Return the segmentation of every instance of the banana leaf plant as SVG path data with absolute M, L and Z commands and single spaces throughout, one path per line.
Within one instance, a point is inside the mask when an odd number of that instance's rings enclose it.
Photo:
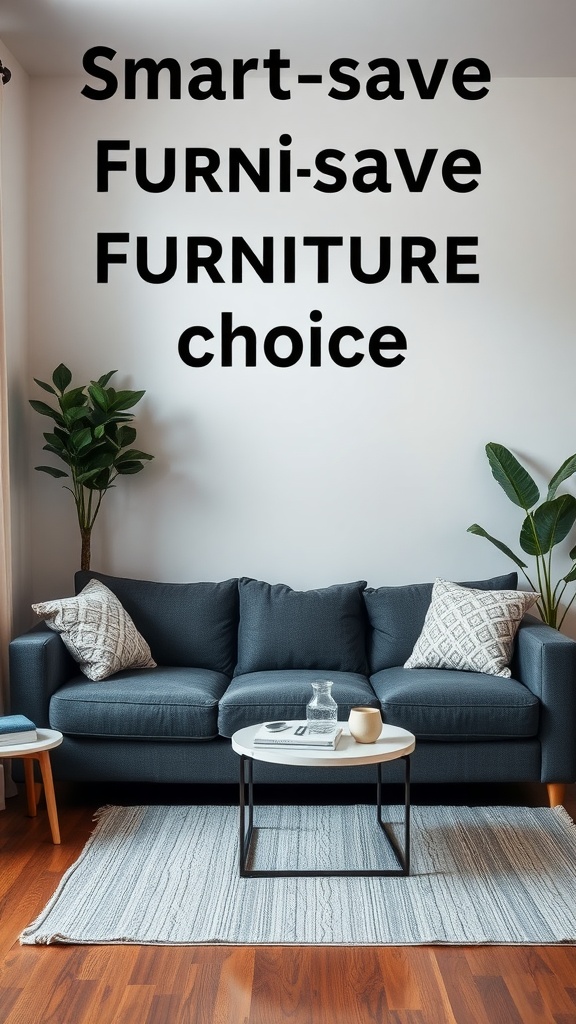
M 118 476 L 137 474 L 144 468 L 144 463 L 154 457 L 133 447 L 136 437 L 136 429 L 129 425 L 135 414 L 126 411 L 139 403 L 145 391 L 116 390 L 108 383 L 117 370 L 110 371 L 87 385 L 70 388 L 73 373 L 62 363 L 52 373 L 52 384 L 34 378 L 36 385 L 56 397 L 56 408 L 42 401 L 30 400 L 31 407 L 41 415 L 49 417 L 54 421 L 53 431 L 44 433 L 45 444 L 43 449 L 62 460 L 68 471 L 43 464 L 34 468 L 57 479 L 68 478 L 71 486 L 63 486 L 72 493 L 76 507 L 81 537 L 81 566 L 83 570 L 90 568 L 91 534 L 104 494 L 112 487 Z
M 527 573 L 528 564 L 506 545 L 492 536 L 477 524 L 470 525 L 468 532 L 484 537 L 516 563 L 534 591 L 541 594 L 537 607 L 542 620 L 554 628 L 561 629 L 566 614 L 576 596 L 576 590 L 561 615 L 561 605 L 567 586 L 576 581 L 576 545 L 568 553 L 572 564 L 568 572 L 554 583 L 552 563 L 553 549 L 567 537 L 576 522 L 576 498 L 570 494 L 557 495 L 558 487 L 576 472 L 576 455 L 569 456 L 550 480 L 545 500 L 540 505 L 540 491 L 534 479 L 509 450 L 500 444 L 488 443 L 485 449 L 493 475 L 511 501 L 521 508 L 525 514 L 520 533 L 519 541 L 522 551 L 535 559 L 536 575 L 534 583 Z

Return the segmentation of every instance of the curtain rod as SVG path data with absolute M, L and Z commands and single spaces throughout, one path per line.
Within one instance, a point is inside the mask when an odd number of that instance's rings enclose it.
M 7 67 L 3 65 L 0 60 L 0 78 L 3 84 L 7 84 L 10 81 L 12 73 Z

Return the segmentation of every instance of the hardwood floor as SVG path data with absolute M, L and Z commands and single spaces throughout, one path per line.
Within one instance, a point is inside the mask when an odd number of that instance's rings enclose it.
M 27 818 L 24 794 L 7 801 L 7 811 L 0 813 L 0 1024 L 306 1024 L 576 1024 L 576 947 L 273 947 L 19 946 L 18 935 L 47 902 L 67 867 L 76 859 L 93 828 L 92 815 L 96 808 L 107 802 L 188 802 L 191 794 L 166 787 L 148 787 L 147 791 L 115 787 L 74 788 L 56 784 L 63 845 L 53 846 L 44 802 L 36 819 Z M 546 803 L 545 787 L 460 788 L 414 790 L 414 803 Z M 570 786 L 566 802 L 567 811 L 576 819 L 576 786 Z M 229 795 L 210 794 L 215 802 L 230 802 Z M 207 802 L 209 795 L 195 793 L 194 802 Z

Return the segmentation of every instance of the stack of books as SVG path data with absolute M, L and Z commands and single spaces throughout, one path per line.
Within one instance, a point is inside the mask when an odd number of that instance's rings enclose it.
M 253 742 L 255 747 L 282 747 L 328 749 L 335 749 L 342 734 L 342 729 L 341 725 L 335 725 L 330 732 L 320 733 L 311 731 L 307 721 L 289 721 L 264 723 L 255 735 Z
M 10 715 L 0 717 L 0 746 L 7 745 L 14 745 L 34 742 L 38 739 L 36 728 L 33 722 L 23 715 Z

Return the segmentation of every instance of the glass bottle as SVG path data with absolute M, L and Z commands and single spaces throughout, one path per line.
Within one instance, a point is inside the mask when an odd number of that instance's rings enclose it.
M 309 731 L 315 733 L 329 733 L 336 727 L 338 711 L 337 703 L 331 695 L 332 681 L 319 679 L 312 682 L 313 695 L 306 708 L 306 715 Z

